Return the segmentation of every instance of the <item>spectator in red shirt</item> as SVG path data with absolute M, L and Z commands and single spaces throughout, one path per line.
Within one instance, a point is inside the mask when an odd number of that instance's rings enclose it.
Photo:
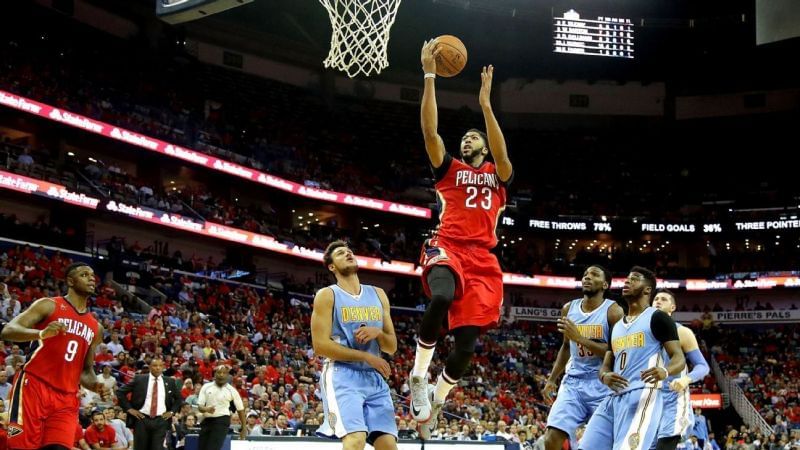
M 92 424 L 86 429 L 84 437 L 87 443 L 95 450 L 109 450 L 113 448 L 116 441 L 116 434 L 113 428 L 106 425 L 105 415 L 100 411 L 95 411 L 92 415 Z

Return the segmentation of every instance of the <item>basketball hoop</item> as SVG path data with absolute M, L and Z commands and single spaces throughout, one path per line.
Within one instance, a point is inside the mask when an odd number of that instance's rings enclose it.
M 327 57 L 324 61 L 324 67 L 335 68 L 346 73 L 351 79 L 362 72 L 366 77 L 388 67 L 387 49 L 390 32 L 401 0 L 319 0 L 328 11 L 332 26 L 331 48 Z

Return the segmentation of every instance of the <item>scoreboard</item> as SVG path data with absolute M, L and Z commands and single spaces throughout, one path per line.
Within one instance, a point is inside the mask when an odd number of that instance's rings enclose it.
M 630 19 L 604 16 L 599 16 L 595 19 L 582 19 L 579 13 L 571 9 L 566 12 L 560 17 L 553 17 L 554 53 L 561 53 L 634 59 L 634 29 Z

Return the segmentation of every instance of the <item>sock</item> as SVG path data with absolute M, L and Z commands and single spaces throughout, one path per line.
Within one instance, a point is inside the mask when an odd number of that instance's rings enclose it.
M 435 344 L 428 344 L 418 340 L 416 350 L 414 366 L 412 372 L 412 376 L 426 377 L 435 349 Z
M 459 380 L 453 380 L 447 375 L 445 371 L 443 371 L 439 377 L 435 386 L 434 397 L 434 402 L 438 402 L 443 403 L 450 391 L 454 388 L 458 381 Z

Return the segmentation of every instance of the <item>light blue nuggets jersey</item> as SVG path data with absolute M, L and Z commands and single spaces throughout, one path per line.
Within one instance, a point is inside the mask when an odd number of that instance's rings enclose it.
M 641 379 L 641 372 L 657 365 L 662 365 L 662 343 L 656 339 L 651 329 L 651 322 L 653 314 L 658 310 L 652 307 L 648 307 L 630 323 L 626 323 L 624 318 L 616 323 L 612 332 L 611 346 L 614 356 L 614 372 L 627 379 L 629 384 L 625 389 L 616 394 L 620 394 L 637 389 L 657 387 L 653 384 L 645 384 Z
M 669 383 L 676 379 L 688 374 L 688 363 L 681 371 L 679 374 L 673 376 L 669 376 L 662 382 L 661 386 L 662 390 L 673 392 L 669 387 Z M 666 369 L 669 362 L 670 358 L 668 354 L 665 349 L 662 349 L 662 362 L 661 366 Z M 679 329 L 684 326 L 676 322 L 677 329 Z M 680 333 L 677 334 L 680 336 Z
M 610 331 L 608 321 L 608 309 L 615 303 L 611 300 L 605 299 L 598 308 L 589 313 L 582 312 L 581 306 L 583 302 L 582 298 L 570 302 L 567 318 L 574 322 L 582 336 L 591 340 L 606 343 L 610 341 Z M 604 355 L 595 356 L 587 349 L 570 340 L 570 359 L 566 371 L 567 376 L 584 377 L 588 375 L 597 375 L 602 364 Z
M 380 356 L 380 351 L 378 340 L 374 339 L 364 344 L 357 343 L 354 335 L 358 328 L 365 326 L 375 327 L 383 329 L 383 307 L 375 287 L 370 285 L 361 284 L 361 294 L 355 297 L 334 284 L 330 286 L 334 293 L 333 321 L 331 339 L 335 342 L 346 347 L 367 352 Z M 336 361 L 336 365 L 343 364 L 356 369 L 373 369 L 368 363 L 359 361 Z

